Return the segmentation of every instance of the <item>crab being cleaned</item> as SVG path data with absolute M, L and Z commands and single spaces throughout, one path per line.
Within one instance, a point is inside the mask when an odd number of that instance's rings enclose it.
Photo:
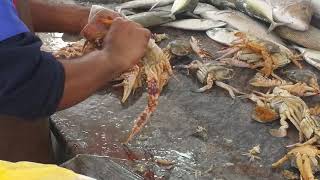
M 132 91 L 141 86 L 145 83 L 147 87 L 148 97 L 148 102 L 147 106 L 144 110 L 138 117 L 135 121 L 131 132 L 128 138 L 124 143 L 128 143 L 144 126 L 148 121 L 152 113 L 156 110 L 156 106 L 158 105 L 158 99 L 163 88 L 167 84 L 169 79 L 172 74 L 172 69 L 169 61 L 170 59 L 170 55 L 166 54 L 155 42 L 152 38 L 149 40 L 147 48 L 146 53 L 139 63 L 129 70 L 113 80 L 122 80 L 122 82 L 115 86 L 124 86 L 124 91 L 123 96 L 121 101 L 124 102 L 128 98 Z M 88 49 L 92 50 L 101 48 L 103 39 L 107 33 L 108 29 L 112 22 L 112 19 L 100 19 L 95 19 L 85 26 L 81 33 L 87 40 L 85 44 L 83 49 L 86 50 L 81 54 L 89 53 Z
M 300 68 L 303 67 L 297 61 L 301 59 L 299 56 L 295 56 L 291 51 L 282 45 L 250 35 L 246 34 L 242 32 L 235 32 L 234 36 L 235 35 L 238 39 L 233 42 L 231 47 L 218 53 L 223 55 L 217 59 L 222 62 L 227 64 L 241 67 L 245 67 L 253 69 L 261 68 L 260 71 L 264 76 L 268 77 L 273 74 L 274 70 L 284 66 L 292 62 Z M 231 56 L 233 58 L 228 58 Z
M 272 168 L 278 168 L 278 167 L 283 165 L 286 161 L 291 160 L 295 166 L 297 166 L 300 172 L 300 176 L 302 180 L 313 180 L 315 179 L 313 174 L 319 171 L 319 164 L 318 160 L 320 155 L 320 151 L 317 147 L 309 145 L 305 145 L 303 146 L 297 147 L 289 151 L 286 155 L 276 162 L 272 164 Z
M 204 92 L 212 88 L 213 85 L 215 84 L 220 87 L 228 91 L 230 96 L 235 99 L 235 93 L 242 94 L 244 94 L 237 89 L 221 81 L 232 79 L 234 75 L 234 70 L 226 67 L 220 64 L 212 63 L 203 63 L 199 60 L 195 60 L 188 65 L 180 65 L 175 67 L 179 68 L 183 68 L 192 70 L 196 70 L 196 75 L 199 81 L 206 86 L 194 91 L 199 93 Z

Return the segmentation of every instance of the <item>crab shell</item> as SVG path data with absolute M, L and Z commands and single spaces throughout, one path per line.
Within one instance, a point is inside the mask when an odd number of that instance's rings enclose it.
M 200 67 L 199 68 L 197 72 L 197 77 L 201 83 L 205 83 L 207 79 L 208 73 L 213 73 L 214 75 L 214 80 L 218 80 L 218 81 L 231 79 L 234 75 L 234 70 L 218 65 L 210 63 L 206 63 L 208 64 L 205 64 Z
M 168 44 L 167 49 L 169 49 L 171 53 L 177 56 L 185 56 L 190 54 L 192 50 L 190 43 L 188 41 L 176 40 L 174 41 L 172 41 Z

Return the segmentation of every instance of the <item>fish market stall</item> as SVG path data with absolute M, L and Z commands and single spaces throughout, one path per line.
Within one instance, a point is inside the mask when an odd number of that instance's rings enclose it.
M 252 114 L 255 104 L 242 96 L 231 98 L 228 92 L 221 88 L 216 86 L 202 93 L 196 93 L 195 90 L 203 86 L 192 72 L 190 75 L 186 69 L 173 68 L 173 76 L 163 90 L 159 98 L 159 103 L 156 110 L 152 115 L 148 124 L 128 144 L 124 145 L 131 130 L 135 119 L 143 110 L 147 100 L 147 93 L 142 87 L 129 96 L 126 102 L 121 103 L 121 93 L 115 93 L 108 88 L 97 93 L 81 103 L 69 109 L 56 113 L 52 118 L 52 129 L 62 147 L 67 159 L 71 158 L 79 154 L 86 154 L 110 157 L 111 161 L 92 158 L 91 167 L 96 160 L 98 166 L 89 171 L 91 176 L 102 179 L 109 179 L 99 175 L 105 162 L 107 168 L 114 162 L 128 170 L 116 172 L 129 173 L 132 179 L 242 179 L 270 179 L 299 178 L 299 172 L 288 163 L 282 168 L 272 170 L 271 165 L 285 155 L 288 151 L 287 145 L 298 143 L 299 135 L 293 124 L 289 123 L 289 131 L 286 137 L 275 137 L 270 134 L 270 129 L 277 129 L 281 126 L 278 120 L 268 123 L 262 123 L 252 120 Z M 208 37 L 205 32 L 188 31 L 169 27 L 156 27 L 151 29 L 153 33 L 166 33 L 170 39 L 163 40 L 159 46 L 163 48 L 173 40 L 189 41 L 191 36 L 195 37 L 200 43 L 201 47 L 214 56 L 217 51 L 224 47 Z M 247 94 L 255 90 L 266 92 L 267 88 L 255 88 L 248 83 L 256 75 L 256 70 L 233 67 L 235 76 L 227 80 L 227 84 Z M 177 67 L 188 64 L 194 60 L 199 59 L 198 55 L 190 55 L 173 59 L 170 64 Z M 320 99 L 319 95 L 302 98 L 311 107 L 317 104 Z M 296 65 L 290 64 L 283 68 L 275 70 L 276 74 L 284 77 L 285 71 L 297 69 Z M 319 78 L 319 70 L 305 62 L 301 62 L 303 69 L 312 71 Z M 89 161 L 89 157 L 84 157 Z

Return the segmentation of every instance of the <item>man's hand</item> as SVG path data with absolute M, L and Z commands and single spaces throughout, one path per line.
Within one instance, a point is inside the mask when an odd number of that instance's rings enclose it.
M 126 20 L 122 18 L 115 18 L 104 40 L 103 50 L 105 53 L 107 60 L 112 61 L 108 64 L 111 65 L 115 73 L 121 73 L 127 70 L 139 62 L 139 61 L 144 55 L 146 51 L 148 42 L 151 35 L 150 31 L 144 28 L 140 25 L 134 22 Z

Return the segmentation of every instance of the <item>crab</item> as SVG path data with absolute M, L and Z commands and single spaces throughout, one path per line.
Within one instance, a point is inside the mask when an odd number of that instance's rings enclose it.
M 250 85 L 257 87 L 273 87 L 285 85 L 291 85 L 292 83 L 284 80 L 279 77 L 271 79 L 264 76 L 260 73 L 259 72 L 249 81 Z M 274 76 L 276 76 L 275 74 Z
M 192 70 L 196 70 L 196 75 L 198 80 L 203 84 L 205 84 L 206 85 L 197 90 L 194 90 L 194 92 L 202 93 L 212 88 L 213 84 L 214 84 L 228 91 L 230 96 L 234 99 L 235 97 L 235 93 L 242 94 L 244 94 L 237 89 L 221 81 L 232 79 L 234 75 L 234 70 L 228 68 L 220 64 L 212 63 L 213 62 L 207 63 L 203 63 L 198 60 L 194 60 L 196 61 L 192 61 L 189 65 L 185 65 L 175 66 L 178 68 L 183 68 Z
M 170 55 L 166 53 L 157 45 L 153 39 L 150 39 L 147 48 L 145 56 L 141 60 L 140 62 L 131 69 L 118 77 L 114 80 L 122 80 L 122 83 L 115 85 L 118 86 L 123 86 L 124 90 L 123 97 L 121 101 L 124 102 L 132 92 L 137 88 L 142 86 L 144 81 L 146 83 L 148 95 L 148 102 L 146 107 L 142 113 L 135 119 L 133 127 L 127 139 L 124 143 L 126 144 L 130 142 L 134 137 L 143 128 L 150 118 L 151 114 L 155 111 L 158 104 L 158 100 L 163 87 L 167 84 L 169 79 L 173 73 L 172 68 L 170 64 Z M 108 29 L 112 22 L 112 19 L 100 19 L 95 19 L 85 26 L 81 33 L 85 37 L 87 41 L 84 45 L 84 49 L 87 49 L 87 47 L 94 47 L 97 49 L 101 48 L 103 40 L 107 33 Z
M 168 35 L 164 33 L 160 34 L 155 33 L 153 34 L 152 35 L 153 40 L 154 39 L 156 43 L 158 43 L 164 40 L 169 39 L 169 36 Z
M 191 37 L 189 41 L 183 40 L 176 40 L 169 42 L 166 48 L 164 48 L 164 51 L 173 56 L 181 57 L 182 56 L 186 56 L 191 54 L 195 54 L 198 56 L 202 59 L 208 59 L 212 58 L 212 55 L 207 51 L 200 47 L 200 41 L 193 37 Z
M 289 126 L 287 119 L 291 122 L 299 132 L 299 143 L 294 144 L 287 147 L 300 146 L 308 144 L 313 145 L 311 144 L 319 143 L 320 137 L 320 122 L 311 115 L 308 107 L 302 99 L 289 93 L 288 91 L 277 87 L 276 86 L 271 94 L 265 94 L 257 92 L 250 95 L 246 95 L 248 98 L 257 103 L 257 106 L 263 109 L 258 112 L 254 112 L 253 119 L 259 122 L 270 122 L 279 119 L 276 117 L 280 117 L 280 122 L 281 125 L 279 129 L 271 129 L 270 134 L 276 137 L 285 137 L 287 134 L 287 130 Z M 267 120 L 265 114 L 271 114 L 274 113 L 274 116 L 271 116 Z
M 256 36 L 246 34 L 242 32 L 236 32 L 235 36 L 239 38 L 238 40 L 234 41 L 232 47 L 217 53 L 224 54 L 216 60 L 218 60 L 224 63 L 240 67 L 245 67 L 253 69 L 261 68 L 260 71 L 264 76 L 268 77 L 274 74 L 273 71 L 288 64 L 292 62 L 300 68 L 303 67 L 297 61 L 301 59 L 299 56 L 295 56 L 290 50 L 283 46 L 279 44 L 269 41 L 255 37 Z M 229 56 L 233 56 L 233 58 L 228 58 Z
M 305 83 L 299 83 L 301 82 L 293 84 L 289 84 L 279 85 L 278 87 L 285 90 L 289 91 L 292 94 L 300 97 L 307 96 L 311 96 L 318 95 L 319 93 L 319 89 L 315 89 L 315 88 L 310 86 Z
M 302 99 L 289 93 L 288 91 L 275 87 L 271 94 L 265 94 L 257 92 L 246 96 L 251 100 L 257 103 L 257 106 L 253 115 L 253 119 L 257 121 L 262 123 L 269 122 L 276 120 L 280 117 L 280 121 L 281 127 L 278 129 L 271 129 L 270 131 L 271 135 L 278 137 L 285 137 L 287 134 L 287 130 L 289 125 L 285 120 L 289 120 L 296 128 L 300 133 L 302 131 L 300 126 L 302 121 L 307 115 L 308 108 Z
M 88 45 L 84 50 L 83 46 L 84 48 L 84 42 L 82 41 L 77 41 L 77 42 L 70 44 L 65 47 L 62 48 L 55 52 L 53 52 L 53 56 L 58 59 L 72 59 L 83 56 L 84 55 L 96 49 L 94 48 L 96 47 Z
M 272 79 L 264 76 L 260 73 L 258 73 L 249 81 L 250 85 L 257 87 L 277 87 L 286 90 L 292 94 L 300 97 L 307 96 L 311 96 L 319 94 L 319 90 L 312 87 L 305 83 L 298 82 L 294 84 L 291 82 L 286 81 L 277 76 L 278 75 L 273 74 L 274 77 L 277 77 Z
M 289 151 L 286 155 L 276 162 L 272 164 L 272 168 L 278 168 L 278 167 L 283 165 L 286 161 L 291 160 L 293 161 L 293 165 L 294 163 L 298 168 L 300 172 L 300 175 L 301 179 L 306 180 L 313 180 L 315 179 L 313 173 L 318 172 L 319 170 L 319 164 L 318 159 L 320 155 L 320 152 L 318 148 L 314 146 L 309 145 L 305 145 L 303 146 L 297 147 Z M 295 160 L 295 161 L 292 160 L 296 159 Z
M 289 70 L 284 72 L 285 75 L 292 81 L 296 83 L 305 84 L 305 86 L 311 87 L 306 89 L 309 89 L 311 95 L 315 95 L 320 93 L 320 87 L 319 87 L 317 75 L 312 72 L 308 70 L 305 70 L 298 69 L 294 70 Z
M 247 156 L 249 157 L 249 161 L 251 162 L 255 160 L 255 159 L 260 160 L 262 159 L 257 155 L 261 153 L 261 150 L 260 145 L 257 145 L 255 146 L 251 149 L 250 149 L 248 153 L 244 153 L 241 155 Z

